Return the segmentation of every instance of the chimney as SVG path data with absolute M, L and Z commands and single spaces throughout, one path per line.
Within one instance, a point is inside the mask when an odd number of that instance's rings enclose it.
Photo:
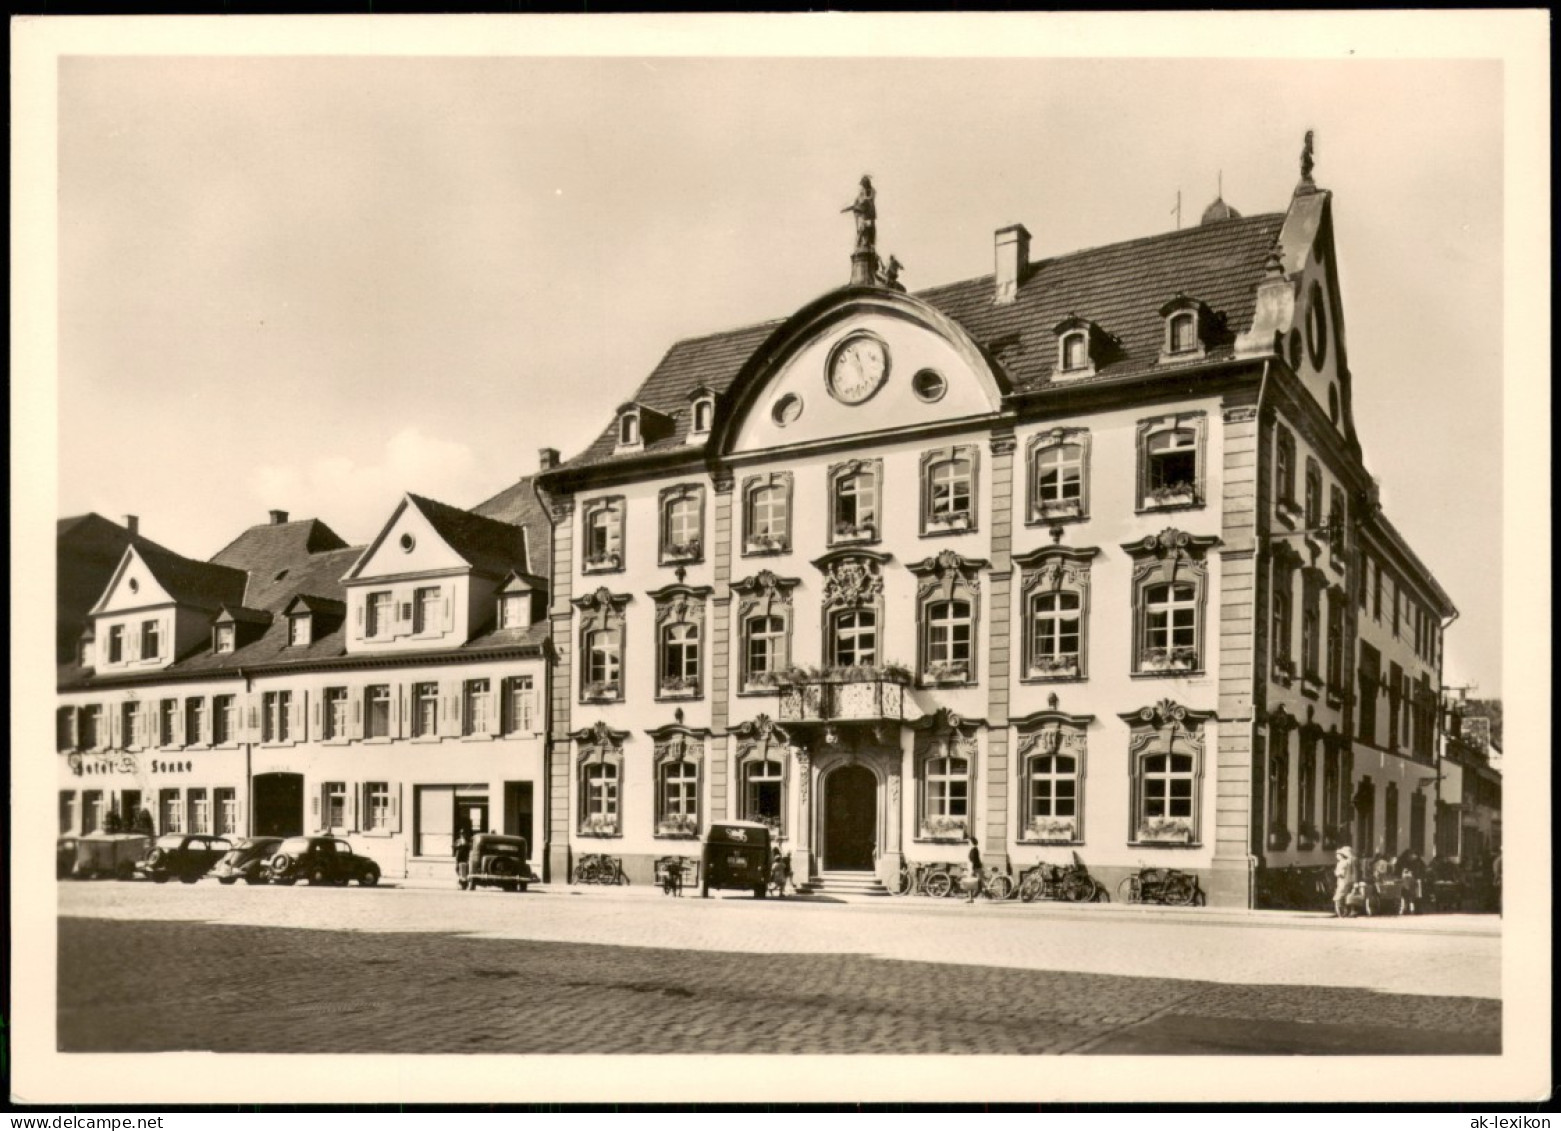
M 281 525 L 288 523 L 288 511 L 273 509 L 269 511 L 270 525 Z
M 1029 263 L 1030 234 L 1021 223 L 998 230 L 995 234 L 995 302 L 1001 304 L 1011 303 L 1015 300 L 1022 276 Z
M 539 466 L 541 471 L 547 471 L 556 468 L 559 463 L 559 451 L 551 447 L 544 447 L 539 450 Z
M 125 515 L 123 518 L 123 524 L 126 528 L 130 536 L 134 537 L 138 535 L 138 516 L 134 515 Z

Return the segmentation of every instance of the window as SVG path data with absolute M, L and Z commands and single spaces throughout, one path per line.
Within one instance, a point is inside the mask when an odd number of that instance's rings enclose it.
M 187 801 L 189 813 L 189 833 L 210 835 L 212 831 L 212 816 L 210 800 L 206 788 L 191 788 L 188 792 Z
M 711 428 L 713 417 L 713 402 L 707 399 L 703 399 L 695 402 L 693 409 L 692 431 L 696 434 L 708 433 Z
M 619 570 L 623 565 L 624 525 L 624 502 L 621 496 L 588 501 L 584 508 L 585 551 L 584 558 L 584 570 L 588 572 Z
M 238 801 L 235 789 L 229 788 L 216 788 L 213 793 L 216 822 L 215 832 L 222 836 L 233 836 L 239 833 Z
M 948 757 L 928 761 L 926 774 L 927 800 L 925 815 L 928 827 L 935 831 L 942 825 L 957 822 L 968 829 L 969 803 L 969 762 L 966 758 Z
M 234 742 L 236 701 L 233 695 L 213 696 L 212 705 L 212 745 L 222 745 Z
M 389 738 L 391 733 L 391 698 L 389 685 L 370 685 L 365 690 L 365 738 Z
M 392 830 L 392 817 L 390 787 L 388 782 L 368 782 L 363 784 L 363 828 L 365 832 L 383 832 Z
M 1330 497 L 1327 527 L 1327 535 L 1331 560 L 1338 565 L 1343 562 L 1346 549 L 1346 504 L 1344 492 L 1337 484 L 1330 487 Z
M 105 737 L 103 721 L 103 707 L 99 704 L 91 704 L 81 708 L 81 722 L 80 745 L 82 749 L 91 750 L 100 749 L 105 743 Z
M 1082 816 L 1082 783 L 1088 720 L 1049 711 L 1019 721 L 1018 763 L 1022 768 L 1021 787 L 1023 792 L 1021 840 L 1056 843 L 1083 841 Z
M 618 697 L 621 692 L 620 680 L 621 672 L 621 639 L 618 629 L 602 629 L 590 633 L 587 638 L 586 693 L 587 697 Z
M 291 693 L 287 691 L 265 692 L 263 696 L 262 735 L 262 743 L 284 743 L 290 741 L 291 722 L 290 718 L 291 702 Z
M 662 674 L 660 689 L 662 694 L 676 694 L 699 691 L 700 632 L 698 624 L 680 623 L 666 626 L 662 632 Z
M 784 779 L 782 763 L 764 756 L 741 762 L 743 819 L 764 823 L 783 833 L 784 803 Z
M 141 658 L 146 659 L 157 659 L 160 654 L 160 622 L 156 620 L 144 621 L 141 627 Z
M 1268 777 L 1266 798 L 1268 829 L 1267 845 L 1270 850 L 1282 851 L 1289 845 L 1289 730 L 1277 723 L 1270 726 L 1268 758 Z M 1185 815 L 1190 817 L 1190 765 L 1187 791 L 1189 812 Z
M 791 511 L 792 476 L 788 471 L 746 479 L 743 490 L 744 533 L 744 554 L 780 553 L 789 550 L 791 543 L 790 515 Z
M 346 830 L 349 826 L 348 803 L 348 790 L 345 782 L 325 782 L 322 787 L 322 828 L 334 830 Z
M 1029 766 L 1030 801 L 1028 812 L 1032 825 L 1037 822 L 1076 817 L 1077 761 L 1071 757 L 1056 755 L 1042 755 L 1031 759 Z
M 529 594 L 521 593 L 512 593 L 503 595 L 499 603 L 499 627 L 504 628 L 513 628 L 526 627 L 530 624 L 529 610 Z
M 199 745 L 205 741 L 205 700 L 200 698 L 188 698 L 185 704 L 185 745 Z
M 1087 512 L 1087 472 L 1089 433 L 1078 429 L 1054 429 L 1031 438 L 1027 445 L 1029 472 L 1029 521 L 1033 523 L 1052 523 L 1085 516 Z
M 76 819 L 77 797 L 75 791 L 59 791 L 59 831 L 60 835 L 70 834 L 76 830 Z
M 1306 461 L 1305 482 L 1304 523 L 1307 530 L 1315 530 L 1322 526 L 1322 479 L 1320 469 L 1316 461 L 1309 457 Z
M 1334 847 L 1348 840 L 1348 829 L 1341 829 L 1344 810 L 1342 802 L 1348 782 L 1343 770 L 1340 752 L 1333 743 L 1325 740 L 1322 807 L 1323 811 L 1323 839 L 1325 847 Z
M 1275 676 L 1285 683 L 1293 673 L 1293 585 L 1294 571 L 1289 562 L 1276 553 L 1272 568 L 1273 584 L 1271 637 Z
M 174 699 L 164 699 L 159 702 L 158 723 L 158 744 L 163 747 L 171 747 L 175 745 L 178 716 L 178 701 Z
M 83 833 L 90 833 L 102 830 L 107 807 L 103 792 L 99 790 L 83 791 Z
M 1362 642 L 1358 677 L 1359 687 L 1359 716 L 1357 729 L 1359 738 L 1367 744 L 1375 745 L 1377 741 L 1377 700 L 1380 689 L 1380 655 L 1375 648 Z
M 1327 662 L 1326 679 L 1328 689 L 1336 695 L 1342 695 L 1346 685 L 1345 672 L 1345 656 L 1344 623 L 1346 600 L 1343 594 L 1330 587 L 1327 596 Z
M 733 582 L 732 588 L 738 596 L 737 618 L 742 689 L 753 690 L 773 686 L 777 676 L 789 666 L 789 636 L 792 613 L 792 590 L 799 581 L 779 577 L 767 569 L 753 576 Z
M 371 639 L 389 635 L 392 630 L 392 594 L 387 591 L 369 593 L 367 600 L 367 621 L 366 632 Z
M 176 788 L 159 790 L 159 798 L 160 834 L 179 834 L 184 832 L 184 813 L 180 790 Z
M 324 740 L 341 740 L 349 737 L 349 701 L 348 690 L 344 687 L 327 687 L 324 692 L 322 727 Z
M 926 671 L 935 678 L 940 671 L 951 678 L 968 679 L 972 654 L 973 622 L 971 604 L 967 601 L 935 601 L 926 607 L 925 628 L 925 643 Z
M 658 835 L 697 835 L 699 828 L 699 768 L 697 763 L 683 758 L 663 762 L 658 770 L 657 831 Z
M 1397 855 L 1399 815 L 1399 785 L 1395 782 L 1389 782 L 1385 788 L 1384 811 L 1384 828 L 1382 852 L 1389 857 Z
M 124 658 L 124 625 L 114 625 L 109 629 L 108 644 L 108 663 L 121 663 Z
M 1203 661 L 1202 616 L 1207 577 L 1204 555 L 1219 539 L 1195 536 L 1171 528 L 1122 547 L 1134 558 L 1133 591 L 1135 638 L 1133 669 L 1134 674 L 1176 674 L 1200 669 Z
M 1163 699 L 1159 704 L 1120 716 L 1129 724 L 1133 799 L 1133 842 L 1145 844 L 1190 844 L 1199 842 L 1201 783 L 1205 722 L 1213 717 L 1213 712 L 1194 710 Z
M 627 595 L 617 596 L 602 588 L 574 600 L 575 606 L 581 610 L 580 627 L 580 694 L 582 702 L 622 700 L 624 687 L 623 648 L 625 625 L 624 608 L 630 599 Z
M 622 732 L 613 732 L 600 725 L 591 730 L 578 732 L 573 736 L 580 745 L 580 760 L 578 768 L 578 809 L 579 833 L 588 836 L 620 836 L 620 783 L 622 779 Z
M 1081 331 L 1067 334 L 1061 340 L 1061 369 L 1065 372 L 1074 372 L 1086 370 L 1089 366 L 1087 333 Z
M 1401 707 L 1408 707 L 1402 701 L 1404 678 L 1402 670 L 1397 663 L 1390 663 L 1390 672 L 1388 688 L 1388 705 L 1389 709 L 1388 740 L 1389 749 L 1395 750 L 1399 749 L 1400 717 Z
M 413 685 L 413 699 L 412 732 L 413 737 L 433 737 L 438 735 L 439 697 L 439 685 L 434 682 L 421 682 Z
M 619 431 L 619 446 L 631 446 L 640 443 L 640 428 L 638 415 L 633 413 L 626 413 L 620 418 Z
M 1282 426 L 1276 426 L 1275 463 L 1275 502 L 1282 511 L 1294 508 L 1294 482 L 1296 454 L 1293 434 Z
M 988 564 L 983 561 L 966 559 L 952 550 L 944 550 L 935 556 L 907 567 L 918 580 L 919 669 L 922 680 L 928 683 L 971 682 L 976 676 L 975 646 L 979 571 Z
M 1138 424 L 1139 476 L 1139 506 L 1140 510 L 1196 505 L 1202 501 L 1202 479 L 1201 468 L 1205 417 L 1200 413 L 1178 415 L 1143 421 Z
M 442 624 L 441 609 L 441 590 L 437 587 L 423 587 L 415 590 L 414 601 L 413 630 L 416 635 L 437 631 Z
M 880 504 L 881 461 L 850 460 L 830 467 L 828 480 L 830 485 L 830 542 L 875 542 L 881 533 Z
M 289 618 L 289 635 L 288 642 L 290 647 L 298 647 L 307 646 L 311 640 L 311 627 L 309 615 L 294 615 Z
M 962 532 L 974 529 L 976 509 L 975 497 L 977 449 L 967 445 L 925 452 L 921 457 L 922 495 L 922 533 Z
M 480 735 L 489 733 L 492 719 L 492 709 L 490 689 L 490 681 L 486 679 L 465 680 L 463 692 L 463 706 L 462 733 L 466 736 Z
M 1321 640 L 1320 583 L 1315 570 L 1308 568 L 1302 572 L 1302 595 L 1303 599 L 1301 648 L 1304 679 L 1311 683 L 1321 683 L 1322 675 L 1321 654 Z
M 1381 618 L 1383 585 L 1383 575 L 1381 565 L 1377 562 L 1374 576 L 1373 597 L 1373 618 L 1380 623 Z
M 65 751 L 74 749 L 76 745 L 76 716 L 75 709 L 71 707 L 57 708 L 56 717 L 57 751 Z
M 140 705 L 134 701 L 120 704 L 120 731 L 122 747 L 128 749 L 139 748 L 144 744 L 140 726 L 141 718 Z
M 1412 851 L 1423 857 L 1426 851 L 1426 817 L 1427 807 L 1425 794 L 1417 790 L 1410 795 L 1410 817 L 1409 846 Z
M 215 629 L 215 651 L 220 654 L 233 653 L 235 646 L 235 626 L 231 624 L 218 624 Z
M 664 489 L 659 494 L 659 510 L 661 515 L 660 548 L 661 563 L 681 563 L 702 560 L 703 542 L 704 495 L 701 486 L 685 484 Z
M 1197 349 L 1198 343 L 1196 317 L 1193 313 L 1187 312 L 1172 316 L 1169 323 L 1169 352 L 1176 354 L 1192 352 Z
M 913 756 L 918 794 L 916 837 L 923 840 L 967 840 L 973 828 L 975 787 L 974 770 L 978 746 L 974 727 L 944 709 L 927 716 L 915 730 Z
M 610 763 L 584 766 L 585 815 L 587 828 L 605 829 L 609 827 L 616 829 L 618 810 L 618 779 L 617 766 Z
M 533 680 L 531 676 L 510 676 L 505 681 L 505 706 L 504 733 L 513 735 L 533 732 L 536 728 L 533 719 Z
M 1013 558 L 1021 570 L 1022 643 L 1024 660 L 1023 680 L 1082 679 L 1086 674 L 1087 609 L 1091 562 L 1096 548 L 1076 549 L 1055 545 Z
M 785 619 L 779 616 L 757 616 L 746 620 L 744 628 L 744 683 L 764 682 L 786 668 L 785 650 L 786 636 Z
M 831 663 L 835 666 L 868 666 L 876 663 L 877 649 L 877 616 L 874 610 L 849 610 L 836 614 L 833 620 L 830 640 L 832 647 Z
M 1303 843 L 1297 846 L 1304 849 L 1314 846 L 1317 837 L 1316 818 L 1316 737 L 1314 732 L 1303 731 L 1301 735 L 1297 780 L 1297 803 L 1298 835 L 1309 843 Z
M 1030 602 L 1031 630 L 1031 647 L 1029 666 L 1032 674 L 1077 673 L 1080 654 L 1080 621 L 1081 599 L 1078 594 L 1067 592 L 1036 593 Z

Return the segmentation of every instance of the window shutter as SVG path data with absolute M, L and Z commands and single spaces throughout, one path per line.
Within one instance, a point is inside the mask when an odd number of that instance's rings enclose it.
M 306 739 L 306 724 L 308 695 L 307 691 L 299 691 L 294 693 L 290 702 L 288 711 L 289 717 L 289 738 L 291 744 L 295 744 Z
M 365 734 L 365 709 L 366 689 L 361 688 L 351 690 L 352 700 L 352 707 L 350 727 L 348 738 L 362 740 Z
M 142 746 L 149 749 L 160 745 L 160 736 L 158 724 L 158 714 L 159 704 L 157 700 L 147 700 L 142 705 Z
M 326 831 L 326 820 L 327 804 L 325 787 L 322 783 L 317 788 L 313 801 L 313 813 L 316 832 Z
M 409 737 L 410 729 L 410 685 L 403 683 L 393 686 L 393 697 L 391 702 L 392 722 L 392 734 L 399 738 Z
M 241 792 L 235 791 L 234 805 L 233 809 L 234 815 L 232 835 L 237 836 L 249 835 L 245 825 L 244 798 Z
M 113 703 L 109 713 L 108 727 L 109 737 L 108 747 L 116 749 L 122 747 L 122 710 L 119 703 Z
M 443 628 L 445 632 L 450 632 L 453 628 L 453 614 L 452 601 L 449 595 L 444 595 L 442 599 Z
M 504 693 L 507 683 L 506 679 L 490 678 L 489 683 L 489 690 L 485 723 L 483 733 L 496 738 L 501 732 L 502 722 L 501 718 Z
M 459 682 L 441 681 L 439 688 L 442 706 L 441 733 L 459 733 Z
M 365 615 L 365 608 L 363 600 L 360 598 L 355 603 L 355 618 L 354 639 L 361 640 L 364 638 Z
M 317 695 L 314 699 L 313 705 L 312 718 L 313 735 L 317 738 L 322 737 L 324 732 L 323 727 L 322 704 L 321 697 Z
M 134 661 L 140 659 L 140 633 L 136 625 L 126 625 L 125 634 L 125 660 Z
M 184 733 L 185 726 L 184 703 L 178 699 L 174 699 L 172 736 L 174 745 L 183 746 L 186 742 Z
M 258 695 L 249 695 L 244 698 L 242 707 L 247 720 L 247 742 L 259 742 L 263 735 L 261 716 L 263 708 L 263 699 Z
M 401 793 L 402 787 L 399 782 L 389 783 L 390 820 L 393 831 L 398 833 L 402 830 L 401 817 Z
M 361 784 L 355 782 L 348 792 L 348 831 L 359 831 L 359 822 L 361 809 L 359 803 L 360 796 L 363 788 Z

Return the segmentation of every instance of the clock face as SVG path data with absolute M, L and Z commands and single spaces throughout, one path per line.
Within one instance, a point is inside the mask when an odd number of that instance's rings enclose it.
M 848 339 L 834 351 L 829 364 L 827 382 L 830 393 L 841 402 L 852 405 L 860 404 L 875 394 L 887 379 L 889 368 L 888 352 L 884 344 L 876 338 L 868 335 L 859 335 Z

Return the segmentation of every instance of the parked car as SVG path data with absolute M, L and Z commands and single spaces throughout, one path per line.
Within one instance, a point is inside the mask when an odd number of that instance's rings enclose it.
M 711 825 L 704 840 L 700 883 L 701 897 L 708 897 L 711 888 L 750 890 L 759 900 L 765 898 L 769 879 L 771 829 L 762 823 L 744 821 L 727 821 Z
M 463 890 L 475 890 L 480 886 L 497 886 L 506 891 L 526 891 L 529 882 L 534 879 L 529 865 L 527 841 L 521 837 L 479 833 L 472 842 L 467 877 L 459 882 Z
M 268 876 L 268 863 L 285 838 L 277 837 L 251 837 L 241 841 L 222 857 L 213 868 L 211 873 L 221 884 L 230 885 L 241 879 L 250 884 L 264 883 Z
M 159 836 L 143 859 L 135 865 L 136 872 L 157 883 L 163 883 L 176 878 L 185 883 L 194 883 L 209 872 L 221 857 L 233 847 L 227 839 L 205 835 L 176 833 Z
M 62 836 L 57 839 L 57 878 L 64 878 L 74 873 L 77 856 L 77 850 L 78 838 L 71 836 Z
M 377 885 L 381 875 L 379 866 L 371 859 L 355 854 L 347 841 L 327 836 L 301 836 L 288 838 L 280 844 L 268 863 L 269 881 L 286 887 L 305 879 L 311 886 L 337 885 L 342 886 L 353 880 L 364 887 Z
M 75 863 L 73 873 L 78 879 L 108 877 L 125 880 L 135 878 L 137 863 L 147 854 L 153 839 L 145 834 L 122 834 L 90 833 L 77 838 Z

